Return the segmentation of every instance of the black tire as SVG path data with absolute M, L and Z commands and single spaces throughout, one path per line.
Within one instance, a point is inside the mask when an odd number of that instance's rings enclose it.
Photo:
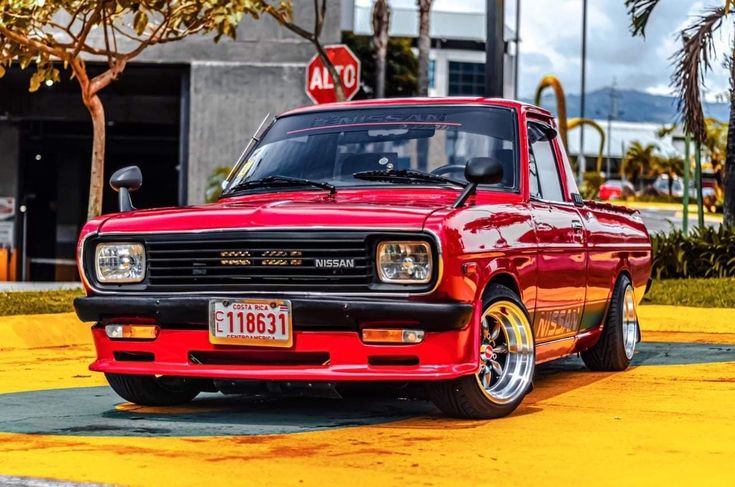
M 200 393 L 200 382 L 194 379 L 182 378 L 135 375 L 110 374 L 105 373 L 106 379 L 113 390 L 124 399 L 132 403 L 145 406 L 170 406 L 188 403 Z
M 581 353 L 581 357 L 588 368 L 594 371 L 622 371 L 628 368 L 632 357 L 628 357 L 625 350 L 623 318 L 624 314 L 624 302 L 626 289 L 632 288 L 630 279 L 625 275 L 621 275 L 616 282 L 603 327 L 602 333 L 597 343 L 589 349 Z
M 532 380 L 535 363 L 535 350 L 533 332 L 528 312 L 514 291 L 504 286 L 497 284 L 491 284 L 486 294 L 487 298 L 483 301 L 483 312 L 487 311 L 491 305 L 500 301 L 506 301 L 512 303 L 520 309 L 525 317 L 528 327 L 531 343 L 530 377 L 526 386 L 521 388 L 516 397 L 507 402 L 500 403 L 496 402 L 488 395 L 480 382 L 477 375 L 465 376 L 454 380 L 431 382 L 427 383 L 427 388 L 430 398 L 438 408 L 448 416 L 469 419 L 492 419 L 504 417 L 513 412 L 520 404 L 526 395 L 532 388 Z

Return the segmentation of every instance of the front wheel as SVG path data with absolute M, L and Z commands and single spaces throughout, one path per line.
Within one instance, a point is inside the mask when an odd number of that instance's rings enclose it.
M 477 374 L 448 381 L 429 383 L 428 388 L 431 399 L 443 412 L 450 416 L 473 419 L 487 419 L 498 418 L 508 415 L 518 407 L 531 387 L 535 364 L 535 352 L 533 330 L 525 308 L 516 294 L 505 286 L 493 284 L 489 290 L 489 297 L 484 303 L 479 351 L 480 361 Z
M 114 391 L 124 399 L 135 404 L 146 406 L 170 406 L 188 403 L 198 395 L 201 389 L 200 381 L 181 377 L 110 374 L 106 373 L 106 379 Z

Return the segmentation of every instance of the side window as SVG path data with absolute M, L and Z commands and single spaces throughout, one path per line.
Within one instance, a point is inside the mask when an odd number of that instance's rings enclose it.
M 564 202 L 563 190 L 559 173 L 558 166 L 552 143 L 544 129 L 544 126 L 534 123 L 529 124 L 530 156 L 530 194 L 533 197 L 555 202 Z

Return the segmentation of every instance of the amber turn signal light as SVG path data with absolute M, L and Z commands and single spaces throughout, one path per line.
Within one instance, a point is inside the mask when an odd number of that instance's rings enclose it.
M 105 332 L 109 339 L 132 340 L 153 340 L 157 338 L 159 331 L 159 327 L 154 325 L 135 325 L 111 324 L 105 326 Z
M 406 329 L 364 329 L 362 332 L 363 341 L 367 343 L 389 343 L 412 344 L 420 343 L 424 340 L 425 334 L 424 330 Z

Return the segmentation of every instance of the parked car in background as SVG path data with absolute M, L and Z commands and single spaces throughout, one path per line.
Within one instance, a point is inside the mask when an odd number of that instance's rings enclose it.
M 110 184 L 119 191 L 121 212 L 88 221 L 79 237 L 78 264 L 87 295 L 74 301 L 79 318 L 95 325 L 91 327 L 98 356 L 90 369 L 104 373 L 118 395 L 137 404 L 164 406 L 185 403 L 202 391 L 230 393 L 256 386 L 261 391 L 339 390 L 344 382 L 365 382 L 379 392 L 381 382 L 421 382 L 437 406 L 449 415 L 467 418 L 497 418 L 513 412 L 531 388 L 535 364 L 579 353 L 591 370 L 620 371 L 628 368 L 640 336 L 636 310 L 650 282 L 652 243 L 637 210 L 582 200 L 551 112 L 519 102 L 478 98 L 372 100 L 301 108 L 275 118 L 231 172 L 219 202 L 196 207 L 134 210 L 128 192 L 140 188 L 143 177 L 135 166 L 114 173 Z
M 657 177 L 652 186 L 655 193 L 660 196 L 670 196 L 678 198 L 683 198 L 684 194 L 684 183 L 681 178 L 675 177 L 671 183 L 671 193 L 669 188 L 670 178 L 668 174 L 662 174 Z M 717 196 L 713 180 L 709 179 L 703 178 L 702 196 L 704 206 L 711 211 L 715 212 L 717 204 Z M 697 193 L 697 189 L 694 181 L 690 181 L 689 186 L 689 197 L 691 202 L 696 202 L 698 197 Z
M 599 191 L 599 199 L 604 201 L 613 200 L 620 200 L 631 196 L 635 196 L 635 188 L 630 182 L 622 180 L 608 180 L 601 185 Z

